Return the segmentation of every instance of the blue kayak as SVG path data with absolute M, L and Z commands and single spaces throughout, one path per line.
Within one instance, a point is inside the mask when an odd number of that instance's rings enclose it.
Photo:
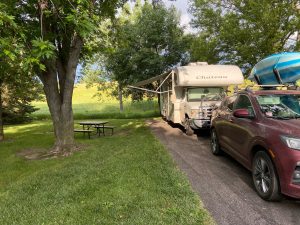
M 262 60 L 255 65 L 252 70 L 249 77 L 250 80 L 253 80 L 262 85 L 283 84 L 288 84 L 295 83 L 300 77 L 300 52 L 287 52 L 283 53 L 274 54 Z

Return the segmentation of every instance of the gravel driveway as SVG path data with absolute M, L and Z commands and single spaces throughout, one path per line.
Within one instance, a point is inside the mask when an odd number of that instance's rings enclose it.
M 191 136 L 187 136 L 177 127 L 173 127 L 163 120 L 148 121 L 149 126 L 154 134 L 167 148 L 180 169 L 187 175 L 193 188 L 199 195 L 205 206 L 212 215 L 216 222 L 221 225 L 225 224 L 236 225 L 245 224 L 258 225 L 263 224 L 270 225 L 274 224 L 283 225 L 300 225 L 300 201 L 288 198 L 286 198 L 281 202 L 267 202 L 261 199 L 256 193 L 252 184 L 251 173 L 229 156 L 226 155 L 217 157 L 210 153 L 209 133 L 202 133 Z

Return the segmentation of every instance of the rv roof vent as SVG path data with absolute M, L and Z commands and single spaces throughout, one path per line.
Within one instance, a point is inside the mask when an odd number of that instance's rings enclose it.
M 189 66 L 195 66 L 204 65 L 208 65 L 208 63 L 206 62 L 192 62 L 187 65 Z

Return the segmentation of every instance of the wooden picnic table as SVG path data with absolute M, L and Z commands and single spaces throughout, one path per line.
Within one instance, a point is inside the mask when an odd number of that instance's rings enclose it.
M 104 125 L 108 123 L 108 121 L 83 121 L 78 123 L 83 126 L 83 130 L 85 130 L 85 126 L 86 126 L 88 131 L 91 127 L 93 127 L 97 128 L 97 132 L 100 136 L 101 130 L 99 129 L 102 129 L 102 133 L 104 134 Z

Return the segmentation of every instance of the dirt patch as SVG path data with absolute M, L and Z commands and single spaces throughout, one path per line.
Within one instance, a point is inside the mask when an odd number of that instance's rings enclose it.
M 49 156 L 47 156 L 48 153 L 46 149 L 25 149 L 15 154 L 18 155 L 16 156 L 22 157 L 28 160 L 36 160 L 45 159 Z
M 82 151 L 82 150 L 86 149 L 87 145 L 78 145 L 76 146 L 70 150 L 61 152 L 56 152 L 52 150 L 54 149 L 43 149 L 33 148 L 21 150 L 21 151 L 15 154 L 18 156 L 24 158 L 28 160 L 44 160 L 56 158 L 65 157 L 71 156 L 74 152 Z

